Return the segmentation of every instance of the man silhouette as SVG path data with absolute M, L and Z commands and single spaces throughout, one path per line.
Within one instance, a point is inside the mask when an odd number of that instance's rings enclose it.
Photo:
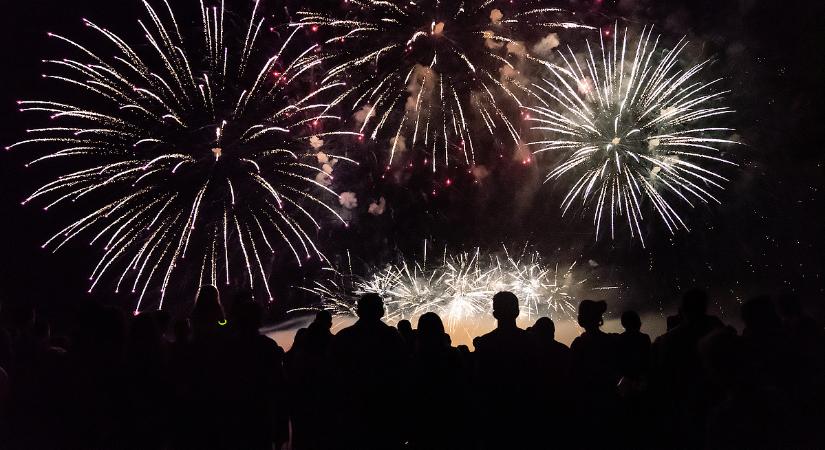
M 479 422 L 484 428 L 480 431 L 485 442 L 484 448 L 528 448 L 532 447 L 531 430 L 537 429 L 531 425 L 531 419 L 538 416 L 527 412 L 532 410 L 528 404 L 532 382 L 537 376 L 536 349 L 533 337 L 525 330 L 518 328 L 516 321 L 519 314 L 518 298 L 513 293 L 504 291 L 493 295 L 493 315 L 497 322 L 497 328 L 489 333 L 474 340 L 477 365 L 476 372 L 482 399 L 480 404 L 483 416 Z
M 380 321 L 384 314 L 383 300 L 377 293 L 367 293 L 359 299 L 357 307 L 358 319 L 355 324 L 341 330 L 332 340 L 331 355 L 335 379 L 343 386 L 348 386 L 344 391 L 345 402 L 338 408 L 338 434 L 340 438 L 340 448 L 381 449 L 395 449 L 402 443 L 399 431 L 401 425 L 394 411 L 395 399 L 403 395 L 397 387 L 406 385 L 402 379 L 405 354 L 402 340 L 396 329 Z

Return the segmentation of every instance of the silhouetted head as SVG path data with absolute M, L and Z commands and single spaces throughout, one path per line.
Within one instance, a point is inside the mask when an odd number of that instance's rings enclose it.
M 540 317 L 531 328 L 533 334 L 543 340 L 554 340 L 555 330 L 555 325 L 553 321 L 548 317 Z
M 332 327 L 332 316 L 330 312 L 325 310 L 321 310 L 317 312 L 313 321 L 313 326 L 319 327 L 323 329 L 328 330 Z
M 378 293 L 369 293 L 362 295 L 357 304 L 357 314 L 360 319 L 368 321 L 379 321 L 383 316 L 385 311 L 384 310 L 383 299 Z
M 773 331 L 780 327 L 780 319 L 769 296 L 757 296 L 746 301 L 741 308 L 741 315 L 745 325 L 744 334 L 757 334 L 768 333 Z
M 603 319 L 602 316 L 606 311 L 607 306 L 605 301 L 595 301 L 586 299 L 581 301 L 579 305 L 578 316 L 578 324 L 582 327 L 588 330 L 600 327 L 603 323 Z
M 409 336 L 413 334 L 413 330 L 410 320 L 402 319 L 397 323 L 396 327 L 402 336 Z M 419 317 L 419 325 L 421 319 Z
M 641 327 L 641 320 L 637 312 L 630 310 L 632 311 L 626 311 L 622 314 L 621 319 L 621 324 L 623 328 L 627 331 L 631 331 L 638 332 Z
M 209 285 L 205 285 L 200 288 L 191 315 L 192 326 L 196 330 L 200 329 L 203 330 L 226 324 L 225 314 L 220 299 L 218 290 L 215 286 Z
M 242 300 L 234 305 L 232 309 L 232 325 L 234 329 L 243 334 L 258 334 L 258 331 L 261 326 L 263 317 L 263 311 L 261 305 L 257 302 L 253 300 Z
M 507 291 L 500 291 L 493 296 L 493 316 L 499 321 L 509 322 L 510 321 L 515 321 L 519 314 L 519 304 L 517 296 L 511 292 Z
M 419 317 L 417 330 L 420 336 L 433 335 L 443 335 L 445 331 L 443 323 L 440 317 L 435 312 L 427 312 Z M 409 330 L 412 330 L 411 325 Z
M 682 302 L 680 309 L 680 313 L 683 318 L 689 320 L 698 318 L 704 316 L 706 313 L 709 300 L 708 294 L 703 290 L 698 288 L 694 288 L 689 290 L 683 295 Z

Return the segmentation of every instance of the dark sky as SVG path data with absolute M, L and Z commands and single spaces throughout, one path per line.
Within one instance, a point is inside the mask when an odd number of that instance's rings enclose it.
M 629 24 L 654 23 L 660 32 L 676 38 L 686 33 L 701 54 L 718 57 L 713 71 L 725 77 L 732 92 L 729 103 L 736 109 L 735 125 L 747 146 L 735 155 L 743 166 L 731 173 L 732 183 L 722 196 L 723 205 L 689 213 L 691 232 L 670 237 L 656 226 L 649 229 L 647 249 L 626 239 L 594 243 L 588 221 L 561 219 L 558 209 L 561 189 L 537 185 L 541 178 L 535 168 L 502 163 L 481 187 L 458 177 L 449 189 L 440 189 L 437 197 L 419 195 L 444 180 L 421 179 L 404 188 L 378 182 L 358 187 L 364 199 L 386 194 L 392 212 L 379 221 L 365 215 L 351 231 L 336 234 L 330 251 L 367 242 L 366 248 L 413 248 L 425 236 L 434 236 L 455 246 L 494 246 L 501 242 L 533 242 L 546 253 L 594 260 L 615 270 L 613 274 L 629 287 L 626 296 L 637 304 L 666 304 L 683 289 L 696 284 L 710 289 L 726 304 L 757 292 L 796 291 L 822 314 L 823 286 L 823 193 L 825 174 L 823 145 L 823 74 L 822 2 L 787 2 L 707 0 L 661 1 L 634 0 L 618 2 L 561 2 L 553 4 L 576 10 L 592 24 L 607 26 L 617 19 Z M 39 211 L 37 206 L 20 207 L 20 200 L 48 178 L 48 173 L 23 168 L 23 163 L 34 156 L 24 148 L 0 155 L 0 256 L 0 296 L 11 301 L 29 300 L 56 310 L 86 293 L 90 263 L 100 249 L 75 244 L 54 255 L 39 248 L 45 238 L 67 220 L 66 214 Z M 140 11 L 138 1 L 31 0 L 6 3 L 0 24 L 3 70 L 0 74 L 0 140 L 5 146 L 19 139 L 36 120 L 16 112 L 16 99 L 37 97 L 49 87 L 39 76 L 43 69 L 40 59 L 61 55 L 63 48 L 45 37 L 48 30 L 75 36 L 84 33 L 80 18 L 87 17 L 114 29 L 136 30 L 135 18 Z M 238 2 L 246 11 L 247 2 Z

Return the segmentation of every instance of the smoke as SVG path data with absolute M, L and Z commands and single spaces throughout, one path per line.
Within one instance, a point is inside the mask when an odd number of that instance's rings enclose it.
M 315 177 L 315 181 L 324 186 L 330 186 L 332 183 L 332 177 L 328 174 L 322 171 L 317 173 Z
M 528 54 L 527 49 L 524 43 L 520 41 L 511 41 L 506 44 L 506 48 L 508 55 L 514 55 L 521 59 L 525 58 Z
M 484 165 L 473 165 L 470 170 L 473 176 L 479 183 L 489 176 L 490 172 Z
M 368 209 L 368 213 L 376 216 L 383 214 L 386 208 L 386 200 L 382 195 L 377 202 L 373 202 L 369 205 Z
M 323 152 L 318 152 L 316 155 L 317 160 L 319 164 L 324 164 L 328 162 L 329 160 L 328 155 Z
M 529 85 L 530 80 L 525 76 L 518 70 L 512 66 L 508 65 L 505 65 L 499 68 L 500 76 L 500 83 L 505 84 L 512 82 L 523 85 Z
M 408 111 L 412 111 L 416 110 L 418 100 L 418 96 L 425 84 L 430 85 L 432 84 L 436 74 L 431 68 L 417 64 L 416 64 L 413 69 L 407 88 L 409 95 L 404 108 Z
M 503 13 L 498 9 L 493 9 L 490 13 L 490 20 L 493 25 L 500 25 L 503 18 Z
M 432 35 L 438 37 L 442 35 L 444 30 L 445 24 L 444 22 L 438 22 L 433 26 L 432 31 Z
M 485 47 L 492 50 L 497 50 L 502 48 L 506 44 L 496 39 L 496 33 L 490 30 L 486 30 L 482 33 L 485 40 Z
M 351 210 L 357 208 L 358 204 L 357 195 L 353 192 L 346 191 L 340 194 L 339 201 L 340 205 L 347 209 Z
M 372 105 L 366 104 L 362 106 L 362 108 L 355 112 L 353 116 L 354 120 L 359 124 L 363 124 L 367 119 L 372 109 Z
M 312 148 L 316 149 L 316 150 L 323 146 L 324 142 L 324 140 L 319 138 L 318 136 L 311 136 L 309 140 L 309 142 Z
M 397 152 L 403 152 L 407 150 L 406 139 L 404 135 L 399 134 L 391 139 L 392 151 Z
M 560 45 L 560 41 L 557 33 L 551 33 L 542 39 L 532 47 L 532 53 L 540 57 L 546 58 L 550 56 L 553 50 Z

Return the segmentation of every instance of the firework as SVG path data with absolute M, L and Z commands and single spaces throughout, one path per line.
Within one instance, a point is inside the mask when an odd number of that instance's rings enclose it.
M 479 250 L 450 255 L 445 252 L 434 261 L 428 261 L 426 255 L 420 260 L 388 265 L 366 277 L 354 276 L 351 271 L 328 269 L 333 276 L 302 289 L 309 291 L 320 299 L 322 307 L 341 315 L 354 315 L 357 298 L 366 293 L 376 293 L 384 297 L 388 321 L 395 322 L 402 319 L 413 319 L 426 312 L 435 312 L 445 319 L 450 330 L 492 317 L 492 296 L 498 291 L 511 291 L 520 299 L 522 317 L 529 319 L 543 315 L 575 317 L 576 303 L 580 295 L 591 294 L 598 290 L 616 289 L 616 286 L 589 287 L 588 278 L 583 277 L 575 262 L 569 265 L 549 264 L 536 252 L 525 250 L 515 256 L 505 248 L 499 253 L 484 253 Z
M 560 64 L 546 64 L 550 75 L 534 85 L 540 105 L 527 109 L 535 113 L 531 119 L 543 137 L 531 143 L 536 153 L 552 152 L 558 155 L 558 161 L 547 175 L 547 181 L 570 177 L 573 181 L 562 203 L 563 215 L 575 204 L 592 211 L 597 239 L 605 216 L 609 217 L 611 238 L 614 234 L 616 217 L 625 216 L 632 235 L 636 235 L 645 243 L 641 227 L 645 209 L 653 208 L 671 233 L 687 226 L 677 210 L 677 203 L 693 207 L 697 204 L 720 203 L 714 191 L 721 190 L 728 179 L 709 167 L 723 164 L 736 165 L 721 155 L 721 146 L 737 143 L 729 138 L 735 130 L 713 124 L 716 119 L 722 119 L 734 111 L 718 102 L 728 91 L 718 89 L 721 79 L 706 80 L 701 78 L 711 59 L 685 67 L 681 60 L 688 42 L 683 38 L 671 49 L 662 49 L 658 37 L 652 38 L 652 29 L 644 29 L 636 45 L 629 43 L 627 29 L 621 38 L 614 32 L 612 42 L 600 39 L 600 48 L 593 49 L 588 41 L 586 55 L 582 57 L 570 51 L 557 53 Z
M 21 110 L 46 112 L 56 125 L 28 130 L 32 137 L 13 144 L 49 146 L 51 152 L 31 163 L 55 162 L 71 170 L 39 188 L 22 203 L 45 199 L 45 210 L 65 203 L 73 211 L 87 211 L 43 244 L 56 251 L 68 242 L 88 235 L 90 244 L 102 244 L 105 252 L 92 272 L 90 293 L 107 275 L 117 291 L 126 289 L 138 293 L 137 312 L 147 292 L 159 293 L 156 306 L 162 307 L 165 294 L 174 275 L 199 269 L 198 284 L 226 282 L 245 277 L 247 286 L 271 296 L 265 268 L 267 259 L 281 247 L 299 261 L 313 257 L 324 259 L 311 238 L 320 225 L 319 210 L 337 214 L 323 199 L 336 194 L 328 187 L 332 165 L 340 158 L 319 151 L 330 132 L 322 132 L 321 121 L 336 118 L 324 113 L 330 105 L 322 100 L 339 83 L 328 83 L 292 96 L 306 71 L 319 64 L 312 47 L 288 55 L 296 29 L 270 52 L 264 49 L 262 30 L 268 29 L 259 2 L 255 3 L 248 21 L 232 26 L 226 22 L 223 3 L 213 8 L 200 3 L 202 33 L 186 40 L 167 1 L 159 10 L 144 2 L 148 20 L 138 21 L 147 41 L 136 48 L 111 31 L 84 19 L 85 24 L 96 35 L 99 52 L 63 36 L 48 34 L 74 50 L 80 57 L 44 61 L 60 73 L 43 76 L 61 83 L 76 102 L 57 100 L 20 101 Z
M 518 110 L 529 84 L 519 70 L 523 60 L 531 58 L 524 41 L 517 39 L 535 32 L 583 26 L 555 20 L 563 11 L 542 6 L 540 2 L 520 1 L 517 5 L 481 0 L 455 1 L 426 0 L 417 2 L 404 1 L 352 0 L 347 2 L 347 13 L 341 17 L 322 12 L 304 11 L 295 26 L 309 25 L 315 31 L 329 31 L 332 35 L 324 44 L 328 52 L 324 61 L 330 66 L 324 81 L 347 80 L 349 86 L 340 97 L 343 106 L 353 112 L 360 131 L 373 140 L 386 136 L 389 140 L 389 165 L 406 149 L 422 149 L 434 169 L 453 160 L 469 165 L 474 164 L 480 150 L 473 136 L 478 132 L 487 133 L 500 144 L 519 144 L 519 132 L 511 117 Z

